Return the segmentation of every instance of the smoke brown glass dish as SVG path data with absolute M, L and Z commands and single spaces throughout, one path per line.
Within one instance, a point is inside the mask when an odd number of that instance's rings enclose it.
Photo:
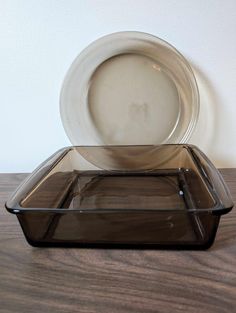
M 198 119 L 199 107 L 199 97 L 197 84 L 192 69 L 184 57 L 175 48 L 165 41 L 155 36 L 140 32 L 121 32 L 108 35 L 98 39 L 83 50 L 74 61 L 68 71 L 61 90 L 60 105 L 61 117 L 66 134 L 74 146 L 89 145 L 136 145 L 159 144 L 175 144 L 187 142 L 194 129 Z
M 82 146 L 65 148 L 60 150 L 42 164 L 24 181 L 6 204 L 6 208 L 17 216 L 27 240 L 32 246 L 94 246 L 176 248 L 206 249 L 213 244 L 221 215 L 229 212 L 233 206 L 229 192 L 219 172 L 201 151 L 196 146 L 177 144 L 175 145 L 117 146 Z M 102 160 L 106 166 L 98 167 Z M 89 156 L 93 157 L 89 160 L 85 160 Z

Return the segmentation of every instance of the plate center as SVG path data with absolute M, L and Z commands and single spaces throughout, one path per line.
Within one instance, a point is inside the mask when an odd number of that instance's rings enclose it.
M 88 108 L 91 121 L 94 126 L 97 136 L 102 144 L 144 144 L 167 143 L 175 129 L 178 123 L 181 112 L 181 107 L 179 94 L 173 79 L 162 66 L 147 56 L 130 53 L 115 56 L 107 60 L 98 67 L 91 78 L 88 93 Z

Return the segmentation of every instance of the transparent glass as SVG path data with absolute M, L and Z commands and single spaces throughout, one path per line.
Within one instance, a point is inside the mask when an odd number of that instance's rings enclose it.
M 229 192 L 219 172 L 199 149 L 190 145 L 171 145 L 147 146 L 86 146 L 70 147 L 60 150 L 36 169 L 18 189 L 5 206 L 9 211 L 17 215 L 25 235 L 29 243 L 36 246 L 66 246 L 70 245 L 91 246 L 112 245 L 178 248 L 207 248 L 213 243 L 221 214 L 229 212 L 233 205 Z
M 198 90 L 194 75 L 187 61 L 176 49 L 166 42 L 149 34 L 138 32 L 121 32 L 109 35 L 99 39 L 87 47 L 74 61 L 67 74 L 62 88 L 60 102 L 61 118 L 66 132 L 73 145 L 132 145 L 182 143 L 187 142 L 197 122 L 199 109 L 199 99 Z
M 52 156 L 37 168 L 17 190 L 6 204 L 6 208 L 17 216 L 26 238 L 32 246 L 121 246 L 204 249 L 210 247 L 214 240 L 221 215 L 229 212 L 233 205 L 229 192 L 220 174 L 203 153 L 196 147 L 185 144 L 190 136 L 197 122 L 199 109 L 199 99 L 198 90 L 194 75 L 187 61 L 176 49 L 166 42 L 149 34 L 137 32 L 122 32 L 106 36 L 89 45 L 74 61 L 66 76 L 62 89 L 60 103 L 61 117 L 66 133 L 74 146 L 62 149 Z

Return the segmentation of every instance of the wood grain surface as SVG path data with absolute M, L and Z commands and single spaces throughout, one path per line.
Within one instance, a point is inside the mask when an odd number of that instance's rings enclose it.
M 141 313 L 170 313 L 180 312 L 203 313 L 232 313 L 236 312 L 236 210 L 222 217 L 215 242 L 212 248 L 207 251 L 177 251 L 137 250 L 74 249 L 50 248 L 33 248 L 26 243 L 16 217 L 5 211 L 4 204 L 10 194 L 26 176 L 26 174 L 0 174 L 0 313 L 14 312 L 31 313 L 77 312 L 126 313 L 130 312 Z M 236 203 L 236 169 L 225 169 L 221 170 L 230 189 L 235 203 Z

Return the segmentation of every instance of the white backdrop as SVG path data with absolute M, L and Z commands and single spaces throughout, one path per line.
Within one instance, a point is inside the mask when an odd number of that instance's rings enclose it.
M 144 31 L 158 36 L 170 42 L 187 58 L 192 65 L 197 77 L 201 98 L 201 111 L 198 126 L 190 141 L 200 147 L 218 167 L 236 167 L 236 0 L 122 0 L 7 0 L 0 0 L 0 112 L 1 116 L 0 131 L 1 152 L 0 157 L 0 172 L 29 172 L 59 148 L 70 144 L 61 123 L 59 111 L 59 95 L 62 81 L 66 71 L 77 54 L 91 42 L 99 37 L 112 32 L 127 30 Z

